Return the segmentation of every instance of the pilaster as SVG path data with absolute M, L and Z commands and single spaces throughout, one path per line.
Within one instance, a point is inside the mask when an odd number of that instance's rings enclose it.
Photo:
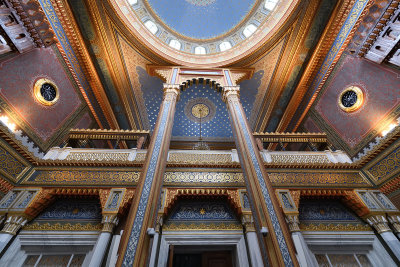
M 165 170 L 169 147 L 176 105 L 180 92 L 180 88 L 178 84 L 164 84 L 164 97 L 159 112 L 157 122 L 155 126 L 141 174 L 132 203 L 128 217 L 127 225 L 125 229 L 123 239 L 121 243 L 122 250 L 116 266 L 146 266 L 149 254 L 149 248 L 151 239 L 147 233 L 147 228 L 154 228 L 158 211 L 157 206 L 160 197 L 163 177 Z
M 252 209 L 255 222 L 256 230 L 261 246 L 263 251 L 267 253 L 263 255 L 266 262 L 273 266 L 298 266 L 296 256 L 284 218 L 280 212 L 278 203 L 262 161 L 256 143 L 249 126 L 243 109 L 239 99 L 240 86 L 228 86 L 223 88 L 223 99 L 226 103 L 229 111 L 232 128 L 235 138 L 236 146 L 238 150 L 240 161 L 244 174 L 248 195 L 253 205 Z M 262 226 L 268 228 L 268 234 L 264 237 L 261 233 Z

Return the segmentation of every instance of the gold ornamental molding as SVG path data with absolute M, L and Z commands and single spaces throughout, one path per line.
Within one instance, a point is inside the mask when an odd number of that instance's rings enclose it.
M 349 15 L 352 8 L 356 2 L 355 0 L 341 0 L 333 12 L 329 21 L 313 53 L 304 73 L 299 82 L 280 122 L 277 128 L 277 131 L 282 131 L 286 130 L 294 115 L 297 110 L 298 106 L 313 82 L 318 72 L 322 65 L 336 38 Z M 326 73 L 309 103 L 294 127 L 293 132 L 297 129 L 307 113 L 325 82 L 345 49 L 352 38 L 357 28 L 369 7 L 375 2 L 369 1 L 356 22 L 354 26 L 347 36 L 337 55 L 333 59 Z
M 304 17 L 302 21 L 300 21 L 300 16 L 296 18 L 296 23 L 293 24 L 290 30 L 290 36 L 283 55 L 279 68 L 276 72 L 275 77 L 271 79 L 269 87 L 278 89 L 280 90 L 268 90 L 265 96 L 265 100 L 262 106 L 261 110 L 266 110 L 262 117 L 258 117 L 256 124 L 260 130 L 264 130 L 270 118 L 274 108 L 280 97 L 284 88 L 284 85 L 288 83 L 293 68 L 300 63 L 298 59 L 303 51 L 302 50 L 302 45 L 311 26 L 319 5 L 319 1 L 310 1 L 304 11 Z M 297 31 L 297 24 L 301 24 Z
M 130 141 L 137 140 L 141 137 L 149 138 L 149 130 L 119 130 L 97 129 L 70 129 L 68 136 L 69 139 L 76 139 L 87 140 L 85 139 L 94 140 L 113 140 Z
M 287 143 L 306 143 L 310 142 L 317 143 L 326 143 L 328 142 L 327 135 L 326 133 L 298 133 L 292 132 L 288 133 L 284 132 L 255 132 L 254 131 L 253 136 L 262 140 L 262 142 L 275 143 L 280 143 L 278 142 Z
M 325 231 L 344 232 L 349 231 L 353 232 L 358 231 L 372 231 L 372 229 L 369 225 L 357 224 L 308 224 L 304 224 L 300 223 L 299 227 L 301 231 Z
M 243 231 L 243 226 L 239 224 L 231 223 L 226 223 L 220 222 L 222 223 L 192 223 L 188 224 L 182 223 L 168 223 L 163 226 L 163 231 L 221 231 L 234 230 Z
M 76 21 L 70 8 L 66 0 L 51 0 L 54 9 L 66 34 L 68 40 L 72 47 L 74 52 L 77 56 L 79 62 L 74 62 L 81 66 L 93 92 L 100 106 L 103 111 L 107 121 L 112 128 L 119 129 L 119 126 L 107 97 L 103 86 L 92 61 Z M 75 71 L 68 58 L 61 44 L 58 41 L 57 46 L 61 53 L 81 92 L 83 96 L 98 124 L 102 128 L 103 126 L 101 122 L 89 100 L 88 96 L 80 83 Z
M 26 224 L 23 228 L 23 230 L 30 231 L 96 231 L 100 232 L 102 230 L 103 226 L 101 223 L 97 224 L 87 223 L 88 224 L 79 223 L 73 224 L 75 223 L 64 223 L 66 224 L 60 223 L 40 223 L 36 222 L 31 224 Z

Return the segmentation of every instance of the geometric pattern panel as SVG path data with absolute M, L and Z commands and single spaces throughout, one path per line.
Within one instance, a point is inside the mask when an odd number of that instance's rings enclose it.
M 385 157 L 367 169 L 367 171 L 378 184 L 383 182 L 388 179 L 396 175 L 400 172 L 400 147 L 399 147 L 390 153 Z
M 172 134 L 175 137 L 189 136 L 190 137 L 200 137 L 200 123 L 191 119 L 191 114 L 193 110 L 191 105 L 202 104 L 206 106 L 209 110 L 209 115 L 216 114 L 210 118 L 205 117 L 201 125 L 202 137 L 217 137 L 228 138 L 232 137 L 232 132 L 227 108 L 225 104 L 222 100 L 221 95 L 208 85 L 199 85 L 201 84 L 191 86 L 181 93 L 180 99 L 177 103 Z
M 20 162 L 7 151 L 7 150 L 0 146 L 0 173 L 3 172 L 10 177 L 12 177 L 15 182 L 17 178 L 25 169 L 27 167 Z

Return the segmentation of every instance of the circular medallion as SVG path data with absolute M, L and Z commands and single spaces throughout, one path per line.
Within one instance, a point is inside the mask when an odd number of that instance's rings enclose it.
M 188 101 L 185 105 L 184 112 L 187 118 L 192 121 L 195 122 L 200 123 L 200 117 L 202 123 L 205 123 L 211 120 L 215 117 L 216 112 L 216 108 L 213 102 L 206 98 L 204 98 L 198 97 L 200 98 L 195 98 Z
M 193 5 L 198 6 L 207 6 L 215 2 L 217 0 L 187 0 L 185 1 Z
M 201 104 L 197 104 L 192 107 L 192 115 L 197 118 L 203 118 L 207 116 L 208 116 L 209 112 L 209 108 L 205 105 L 200 103 Z
M 59 97 L 58 87 L 55 84 L 55 83 L 50 80 L 45 78 L 40 78 L 42 79 L 37 80 L 34 85 L 34 95 L 35 97 L 41 104 L 46 105 L 53 105 L 58 101 Z
M 338 101 L 340 108 L 346 112 L 352 112 L 357 110 L 362 106 L 364 98 L 363 92 L 360 87 L 352 85 L 353 86 L 348 86 L 340 95 Z

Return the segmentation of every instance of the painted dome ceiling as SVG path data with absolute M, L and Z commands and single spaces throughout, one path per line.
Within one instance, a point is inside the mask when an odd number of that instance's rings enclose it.
M 164 24 L 179 34 L 190 38 L 201 39 L 210 39 L 224 34 L 228 32 L 240 23 L 249 13 L 255 6 L 257 0 L 235 0 L 237 1 L 228 0 L 147 0 L 151 8 Z
M 293 13 L 300 1 L 295 0 L 156 0 L 110 0 L 119 18 L 140 44 L 170 63 L 183 66 L 199 67 L 203 66 L 212 67 L 226 66 L 243 58 L 259 52 L 264 45 L 275 36 Z

